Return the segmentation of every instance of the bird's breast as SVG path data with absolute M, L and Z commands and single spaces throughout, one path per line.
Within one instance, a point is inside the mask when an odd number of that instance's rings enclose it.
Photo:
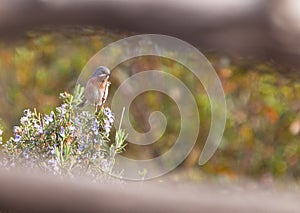
M 98 85 L 98 87 L 102 92 L 105 88 L 106 90 L 106 86 L 108 79 L 108 75 L 104 80 L 100 81 Z

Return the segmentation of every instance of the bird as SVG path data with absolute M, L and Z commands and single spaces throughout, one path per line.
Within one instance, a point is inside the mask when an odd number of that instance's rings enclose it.
M 96 113 L 98 110 L 98 108 L 102 106 L 106 101 L 108 94 L 108 89 L 111 83 L 108 80 L 110 76 L 110 71 L 107 67 L 103 66 L 98 66 L 95 70 L 93 74 L 89 79 L 86 84 L 85 88 L 85 92 L 83 101 L 79 104 L 78 103 L 77 107 L 82 108 L 89 104 L 95 105 L 96 109 Z

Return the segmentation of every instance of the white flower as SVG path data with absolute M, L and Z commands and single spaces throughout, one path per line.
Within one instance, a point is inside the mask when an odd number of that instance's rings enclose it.
M 14 142 L 18 143 L 21 139 L 22 137 L 21 136 L 17 134 L 14 139 Z
M 22 117 L 20 120 L 21 124 L 23 124 L 29 121 L 28 117 L 24 116 L 26 117 Z
M 64 127 L 61 126 L 60 131 L 60 133 L 59 133 L 61 137 L 63 137 L 64 139 L 65 135 L 65 131 Z
M 53 118 L 54 114 L 51 110 L 50 117 L 49 115 L 45 115 L 44 121 L 46 125 L 47 125 L 52 122 L 53 122 Z
M 18 126 L 14 126 L 13 128 L 13 132 L 16 134 L 20 133 L 22 131 L 20 127 Z
M 34 128 L 37 129 L 38 133 L 42 134 L 43 133 L 43 129 L 41 125 L 37 124 L 34 124 Z

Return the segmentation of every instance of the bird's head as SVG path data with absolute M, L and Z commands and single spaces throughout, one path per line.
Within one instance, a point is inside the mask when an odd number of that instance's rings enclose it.
M 105 77 L 110 75 L 110 71 L 107 67 L 103 66 L 99 66 L 94 72 L 93 77 Z

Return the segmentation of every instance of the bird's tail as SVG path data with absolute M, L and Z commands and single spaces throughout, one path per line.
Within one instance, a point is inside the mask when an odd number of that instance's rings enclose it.
M 77 105 L 78 108 L 82 108 L 86 106 L 88 102 L 88 100 L 84 99 L 81 103 Z

